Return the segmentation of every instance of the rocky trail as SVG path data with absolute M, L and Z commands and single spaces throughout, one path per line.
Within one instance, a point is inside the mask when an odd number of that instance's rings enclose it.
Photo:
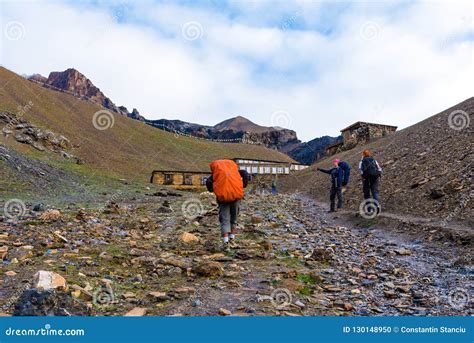
M 449 228 L 435 228 L 433 224 L 380 216 L 372 220 L 361 218 L 348 211 L 328 214 L 325 206 L 302 195 L 250 195 L 242 202 L 238 240 L 230 252 L 223 252 L 219 236 L 217 213 L 212 193 L 178 192 L 165 189 L 154 192 L 124 195 L 105 206 L 85 210 L 71 204 L 64 208 L 28 210 L 22 217 L 0 221 L 0 256 L 3 260 L 0 272 L 0 311 L 7 315 L 55 314 L 62 315 L 234 315 L 242 316 L 267 315 L 470 315 L 474 313 L 471 302 L 473 287 L 472 232 L 457 233 Z

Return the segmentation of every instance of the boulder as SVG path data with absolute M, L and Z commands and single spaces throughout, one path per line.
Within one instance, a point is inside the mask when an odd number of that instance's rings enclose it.
M 264 217 L 257 215 L 253 215 L 251 218 L 251 223 L 256 224 L 263 222 Z
M 74 297 L 89 302 L 93 300 L 93 295 L 87 290 L 77 285 L 71 285 L 71 289 L 73 290 L 71 293 Z
M 92 314 L 90 308 L 85 304 L 76 300 L 64 292 L 58 292 L 54 290 L 48 290 L 28 289 L 23 292 L 15 305 L 15 308 L 13 314 L 15 316 L 89 316 Z
M 226 309 L 222 308 L 220 308 L 219 311 L 219 315 L 224 316 L 228 316 L 232 315 L 232 312 Z
M 47 210 L 39 217 L 41 220 L 48 221 L 55 221 L 59 219 L 60 219 L 61 215 L 60 211 L 56 210 Z
M 180 235 L 180 240 L 185 243 L 196 242 L 200 241 L 199 240 L 199 239 L 196 235 L 186 232 L 185 232 Z
M 34 276 L 33 283 L 33 287 L 41 290 L 62 289 L 67 289 L 66 280 L 62 276 L 54 272 L 39 270 Z
M 145 315 L 147 311 L 146 308 L 136 307 L 135 307 L 124 315 L 125 316 L 143 316 Z
M 214 261 L 205 261 L 197 263 L 193 266 L 193 272 L 201 276 L 208 277 L 214 277 L 223 275 L 224 271 L 222 264 L 218 262 Z
M 152 291 L 154 292 L 149 292 L 148 294 L 153 300 L 158 301 L 163 301 L 170 300 L 170 297 L 164 292 L 156 291 Z

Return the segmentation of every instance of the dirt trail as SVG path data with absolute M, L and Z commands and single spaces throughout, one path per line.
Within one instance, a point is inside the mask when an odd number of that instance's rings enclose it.
M 80 285 L 84 294 L 71 294 L 92 308 L 95 315 L 122 315 L 136 306 L 146 308 L 148 315 L 215 315 L 231 313 L 237 315 L 472 315 L 473 267 L 472 260 L 467 253 L 473 249 L 469 243 L 436 235 L 432 228 L 422 229 L 415 236 L 410 223 L 395 224 L 392 218 L 381 217 L 371 221 L 356 217 L 349 212 L 327 215 L 325 207 L 302 195 L 250 195 L 242 202 L 240 231 L 236 247 L 229 253 L 222 252 L 217 223 L 217 215 L 211 194 L 175 193 L 166 190 L 156 195 L 134 194 L 100 210 L 63 209 L 60 220 L 48 222 L 33 214 L 15 223 L 2 223 L 2 244 L 10 248 L 2 266 L 0 305 L 4 312 L 12 313 L 15 301 L 24 286 L 37 270 L 53 270 L 64 276 L 70 285 Z M 105 303 L 97 302 L 93 295 L 100 291 L 104 280 L 112 283 L 114 298 Z M 185 232 L 193 236 L 192 242 L 185 243 L 181 235 Z M 5 271 L 14 271 L 16 275 L 6 276 Z M 56 239 L 58 232 L 67 242 Z

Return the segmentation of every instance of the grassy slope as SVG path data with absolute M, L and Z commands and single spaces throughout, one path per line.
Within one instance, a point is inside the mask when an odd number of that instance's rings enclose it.
M 72 153 L 84 159 L 86 163 L 82 168 L 62 163 L 62 167 L 66 167 L 99 174 L 119 176 L 143 181 L 149 179 L 152 170 L 165 169 L 207 170 L 209 162 L 215 159 L 239 157 L 292 161 L 289 157 L 279 152 L 262 147 L 243 144 L 231 144 L 215 143 L 179 136 L 159 130 L 137 121 L 115 114 L 113 127 L 103 131 L 95 129 L 92 122 L 93 114 L 104 108 L 66 94 L 43 88 L 0 66 L 0 110 L 18 111 L 18 107 L 33 102 L 33 107 L 23 115 L 26 119 L 39 126 L 64 135 L 76 146 Z M 28 146 L 16 144 L 10 141 L 6 144 L 13 144 L 14 149 L 20 149 L 23 153 L 39 155 Z M 43 154 L 40 158 L 50 158 Z
M 473 207 L 473 170 L 472 166 L 474 150 L 473 131 L 474 97 L 412 126 L 370 143 L 320 160 L 309 168 L 294 174 L 281 182 L 283 190 L 291 192 L 296 189 L 310 194 L 321 201 L 328 202 L 330 181 L 328 175 L 316 171 L 317 167 L 328 168 L 332 166 L 332 160 L 336 157 L 349 162 L 353 168 L 349 187 L 345 195 L 347 203 L 352 209 L 357 209 L 363 197 L 361 182 L 357 169 L 362 150 L 366 148 L 372 151 L 384 170 L 381 182 L 381 197 L 383 209 L 388 212 L 409 213 L 425 217 L 444 217 L 449 214 L 452 220 L 472 219 Z M 448 115 L 458 109 L 467 112 L 470 116 L 470 126 L 460 131 L 452 130 L 448 124 Z M 432 189 L 443 189 L 445 196 L 433 200 L 429 195 Z M 414 182 L 427 178 L 429 181 L 412 189 Z

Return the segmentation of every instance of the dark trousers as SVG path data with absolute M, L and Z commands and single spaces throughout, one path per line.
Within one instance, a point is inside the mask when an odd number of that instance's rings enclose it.
M 337 187 L 333 185 L 331 188 L 330 193 L 330 207 L 331 211 L 334 211 L 335 209 L 335 201 L 336 195 L 338 200 L 337 203 L 337 208 L 342 208 L 343 204 L 343 198 L 342 191 L 342 187 Z
M 379 202 L 379 177 L 372 177 L 368 177 L 363 179 L 363 187 L 364 199 L 368 199 L 372 198 Z
M 239 207 L 240 201 L 238 200 L 233 202 L 227 203 L 219 203 L 219 218 L 221 230 L 222 234 L 227 234 L 234 231 L 236 227 L 237 219 L 239 211 Z

